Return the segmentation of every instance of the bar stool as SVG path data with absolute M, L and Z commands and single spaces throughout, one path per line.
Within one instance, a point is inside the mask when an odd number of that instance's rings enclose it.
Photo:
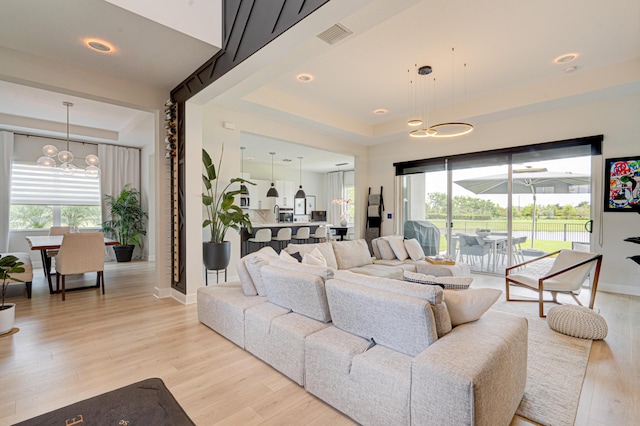
M 308 227 L 302 227 L 298 229 L 296 233 L 291 239 L 297 241 L 295 242 L 299 242 L 306 243 L 310 237 L 310 228 Z
M 265 246 L 271 242 L 271 229 L 260 229 L 256 231 L 256 232 L 254 237 L 248 239 L 247 241 L 249 245 L 249 249 L 248 252 L 252 252 L 251 247 L 251 243 L 255 243 L 259 244 L 260 249 Z
M 281 228 L 278 232 L 276 236 L 273 240 L 277 242 L 278 247 L 278 251 L 281 251 L 291 240 L 292 236 L 292 232 L 291 228 Z
M 322 240 L 326 240 L 327 238 L 327 231 L 328 231 L 327 227 L 323 225 L 324 226 L 319 226 L 314 233 L 310 235 L 310 239 L 311 238 L 317 243 L 321 241 Z

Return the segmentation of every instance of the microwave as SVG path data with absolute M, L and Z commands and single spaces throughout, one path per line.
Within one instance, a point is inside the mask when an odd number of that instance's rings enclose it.
M 250 205 L 250 200 L 249 196 L 243 195 L 245 196 L 240 196 L 240 207 L 243 209 L 248 209 Z

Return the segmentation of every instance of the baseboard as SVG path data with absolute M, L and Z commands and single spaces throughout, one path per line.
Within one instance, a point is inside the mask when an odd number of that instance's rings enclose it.
M 640 287 L 636 286 L 630 286 L 608 283 L 600 281 L 598 287 L 598 291 L 603 291 L 613 293 L 629 295 L 636 296 L 640 296 Z
M 174 289 L 171 289 L 171 297 L 177 301 L 181 303 L 186 305 L 195 304 L 197 301 L 197 294 L 185 294 L 178 291 Z
M 154 287 L 154 296 L 158 298 L 165 298 L 170 297 L 172 296 L 171 292 L 171 288 L 162 288 Z

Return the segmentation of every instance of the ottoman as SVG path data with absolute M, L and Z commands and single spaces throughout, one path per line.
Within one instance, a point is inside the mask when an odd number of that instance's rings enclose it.
M 553 306 L 548 312 L 547 317 L 548 326 L 555 331 L 571 336 L 585 339 L 598 340 L 604 339 L 607 335 L 608 331 L 608 327 L 605 320 L 602 316 L 590 309 L 582 306 L 570 305 Z

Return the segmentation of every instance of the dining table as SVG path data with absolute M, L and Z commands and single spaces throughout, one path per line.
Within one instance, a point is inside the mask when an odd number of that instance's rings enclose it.
M 27 236 L 25 237 L 29 245 L 31 250 L 40 250 L 43 267 L 49 286 L 50 294 L 54 294 L 56 293 L 53 288 L 51 277 L 51 258 L 47 256 L 47 250 L 59 250 L 62 244 L 64 235 L 40 235 L 38 236 Z M 119 245 L 118 241 L 105 237 L 104 240 L 105 246 L 110 246 Z

